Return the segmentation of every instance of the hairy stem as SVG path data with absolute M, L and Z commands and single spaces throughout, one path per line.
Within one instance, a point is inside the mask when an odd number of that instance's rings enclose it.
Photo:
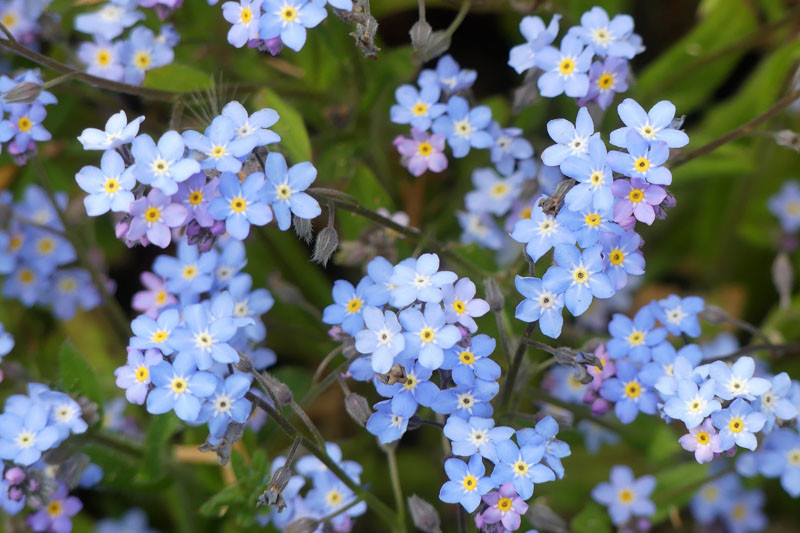
M 509 368 L 508 373 L 504 381 L 500 398 L 500 406 L 504 408 L 508 406 L 519 371 L 527 346 L 525 340 L 534 332 L 534 324 L 529 324 L 526 328 L 524 333 L 518 344 Z
M 391 484 L 394 497 L 397 514 L 397 519 L 400 527 L 406 531 L 405 506 L 405 501 L 400 480 L 395 450 L 394 446 L 390 445 L 384 448 L 387 457 Z

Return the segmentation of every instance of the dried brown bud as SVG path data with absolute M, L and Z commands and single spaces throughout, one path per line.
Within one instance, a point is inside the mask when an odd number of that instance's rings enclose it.
M 404 368 L 399 364 L 395 364 L 387 373 L 383 374 L 379 374 L 378 377 L 383 383 L 388 385 L 392 385 L 399 382 L 403 384 L 406 380 L 406 376 Z

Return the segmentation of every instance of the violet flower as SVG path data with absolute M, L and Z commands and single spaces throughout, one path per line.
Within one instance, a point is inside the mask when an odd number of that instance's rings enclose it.
M 656 217 L 655 209 L 666 197 L 666 191 L 662 186 L 650 184 L 639 178 L 633 178 L 629 181 L 622 179 L 615 180 L 611 186 L 613 195 L 618 199 L 614 207 L 614 221 L 620 224 L 624 223 L 632 217 L 648 225 L 652 224 Z
M 409 172 L 416 177 L 421 176 L 428 169 L 434 172 L 440 172 L 447 168 L 448 162 L 443 152 L 446 138 L 444 134 L 432 134 L 417 128 L 411 128 L 412 139 L 401 136 L 397 136 L 393 142 L 402 157 L 401 163 L 408 168 Z

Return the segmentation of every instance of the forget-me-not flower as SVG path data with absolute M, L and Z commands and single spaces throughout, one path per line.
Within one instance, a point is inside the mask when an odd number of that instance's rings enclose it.
M 355 347 L 357 351 L 363 354 L 371 355 L 371 365 L 374 372 L 381 374 L 387 373 L 394 364 L 394 359 L 405 347 L 405 337 L 401 334 L 402 328 L 395 314 L 387 310 L 382 312 L 377 307 L 367 306 L 363 311 L 363 320 L 367 328 L 355 333 Z
M 390 108 L 390 118 L 392 122 L 399 124 L 409 124 L 413 127 L 422 130 L 427 130 L 431 127 L 432 121 L 443 114 L 447 109 L 446 105 L 438 102 L 441 92 L 439 85 L 427 84 L 422 86 L 419 90 L 412 85 L 406 84 L 397 88 L 395 92 L 397 103 Z
M 629 147 L 628 135 L 630 131 L 636 131 L 647 143 L 664 142 L 670 148 L 680 148 L 688 144 L 689 138 L 683 131 L 671 127 L 676 110 L 675 105 L 668 101 L 662 101 L 655 104 L 647 113 L 634 99 L 626 98 L 618 107 L 618 113 L 625 126 L 611 132 L 610 137 L 610 143 L 615 146 L 622 147 Z
M 187 352 L 177 354 L 172 364 L 166 361 L 161 362 L 151 368 L 151 379 L 155 387 L 148 395 L 146 401 L 147 411 L 153 414 L 162 414 L 174 409 L 176 415 L 182 420 L 189 422 L 193 422 L 198 419 L 202 405 L 201 400 L 210 396 L 216 389 L 219 378 L 211 373 L 197 370 L 194 357 Z
M 535 64 L 544 71 L 537 83 L 541 95 L 545 97 L 554 97 L 563 93 L 568 96 L 580 98 L 587 94 L 589 83 L 587 72 L 590 67 L 594 51 L 591 47 L 585 47 L 577 36 L 567 34 L 561 41 L 560 49 L 550 46 L 545 47 L 537 52 L 535 58 Z
M 562 118 L 551 120 L 547 123 L 548 134 L 556 144 L 550 146 L 543 151 L 541 155 L 543 163 L 548 166 L 561 166 L 569 156 L 576 156 L 589 160 L 589 142 L 591 138 L 599 137 L 599 133 L 595 133 L 592 119 L 586 107 L 580 107 L 574 125 L 567 120 Z
M 727 450 L 736 445 L 751 450 L 756 450 L 757 440 L 754 434 L 762 429 L 766 421 L 766 417 L 762 413 L 754 411 L 747 401 L 741 398 L 737 398 L 725 409 L 714 412 L 711 416 L 714 427 L 719 428 L 720 445 L 723 450 Z
M 127 364 L 116 369 L 114 373 L 116 377 L 116 385 L 125 390 L 125 396 L 129 402 L 140 405 L 144 404 L 149 388 L 151 381 L 151 372 L 152 368 L 163 360 L 162 354 L 156 349 L 148 349 L 143 353 L 135 348 L 128 351 Z
M 559 22 L 562 16 L 558 14 L 554 14 L 547 28 L 541 18 L 537 16 L 527 16 L 522 19 L 520 23 L 520 32 L 526 40 L 525 43 L 512 47 L 510 51 L 508 63 L 519 75 L 535 66 L 536 58 L 536 53 L 554 41 L 559 31 Z
M 280 37 L 282 43 L 293 50 L 298 52 L 306 42 L 306 29 L 315 27 L 327 16 L 327 12 L 319 2 L 303 0 L 265 0 L 263 4 L 263 13 L 260 18 L 258 28 L 258 37 L 264 40 Z
M 457 277 L 455 273 L 448 271 L 439 271 L 439 257 L 435 253 L 422 254 L 419 258 L 402 262 L 396 266 L 389 281 L 395 286 L 390 295 L 390 303 L 397 308 L 402 308 L 417 300 L 427 303 L 436 303 L 442 300 L 441 286 L 448 283 L 456 283 Z
M 272 220 L 272 212 L 269 206 L 261 200 L 262 192 L 265 186 L 265 178 L 263 173 L 259 172 L 252 173 L 241 184 L 236 174 L 226 172 L 221 175 L 219 186 L 220 197 L 213 198 L 209 206 L 209 213 L 217 220 L 225 220 L 225 227 L 227 232 L 236 239 L 243 240 L 249 235 L 251 225 L 263 226 Z
M 447 103 L 447 113 L 435 119 L 432 126 L 433 132 L 445 135 L 454 157 L 459 158 L 466 156 L 471 148 L 486 149 L 493 144 L 493 139 L 487 129 L 491 121 L 491 109 L 487 106 L 477 106 L 471 109 L 468 102 L 460 96 L 452 96 Z
M 171 195 L 176 193 L 178 189 L 178 183 L 184 181 L 201 170 L 200 164 L 194 159 L 184 157 L 185 146 L 182 137 L 175 131 L 168 131 L 162 135 L 157 144 L 149 135 L 145 134 L 140 135 L 133 140 L 131 151 L 135 159 L 134 174 L 139 182 L 161 189 L 164 194 Z
M 445 323 L 445 314 L 440 305 L 428 303 L 425 307 L 424 314 L 418 310 L 413 308 L 406 309 L 400 312 L 399 319 L 405 330 L 406 345 L 408 350 L 419 354 L 419 360 L 422 365 L 432 370 L 438 369 L 442 364 L 444 357 L 443 350 L 450 348 L 461 339 L 461 334 L 456 327 Z
M 309 162 L 301 162 L 287 169 L 287 162 L 281 153 L 271 152 L 267 157 L 265 164 L 265 170 L 268 182 L 264 189 L 264 196 L 271 205 L 280 229 L 287 230 L 291 223 L 291 213 L 300 218 L 311 219 L 316 217 L 322 212 L 318 202 L 304 191 L 313 183 L 317 174 L 316 168 Z
M 130 143 L 137 136 L 140 124 L 145 117 L 141 116 L 133 120 L 129 123 L 125 111 L 121 111 L 111 116 L 106 123 L 104 131 L 94 128 L 90 128 L 84 129 L 78 139 L 82 145 L 84 150 L 111 150 L 121 145 Z
M 669 150 L 666 143 L 662 141 L 655 141 L 649 144 L 640 134 L 633 130 L 629 130 L 626 140 L 627 153 L 612 151 L 608 153 L 607 161 L 612 170 L 632 178 L 639 178 L 656 185 L 670 185 L 672 181 L 672 174 L 666 167 L 662 166 L 666 161 L 669 155 Z
M 92 166 L 84 166 L 76 175 L 76 180 L 81 189 L 90 194 L 83 201 L 89 216 L 99 216 L 111 210 L 115 212 L 127 212 L 130 204 L 134 199 L 132 190 L 136 183 L 132 167 L 126 168 L 122 158 L 115 150 L 108 150 L 102 155 L 100 168 Z
M 551 266 L 545 273 L 542 279 L 544 288 L 555 293 L 564 293 L 564 301 L 567 308 L 574 316 L 579 316 L 587 310 L 593 298 L 609 298 L 615 293 L 610 280 L 603 269 L 600 244 L 595 245 L 581 252 L 572 244 L 560 244 L 555 247 L 554 257 L 559 266 Z
M 599 503 L 608 506 L 608 511 L 614 524 L 620 526 L 629 520 L 632 516 L 647 517 L 655 514 L 656 507 L 649 498 L 656 485 L 656 477 L 648 475 L 635 479 L 631 468 L 625 465 L 616 465 L 611 469 L 610 482 L 603 482 L 594 487 L 591 492 L 592 498 Z
M 470 458 L 468 463 L 456 458 L 446 459 L 444 466 L 449 479 L 440 489 L 439 499 L 447 503 L 460 503 L 467 512 L 473 512 L 479 506 L 482 496 L 492 490 L 496 485 L 489 477 L 485 477 L 485 468 L 480 455 L 475 455 Z
M 710 365 L 709 372 L 711 379 L 717 383 L 716 393 L 719 397 L 725 400 L 740 398 L 751 401 L 764 393 L 771 387 L 771 383 L 766 379 L 753 376 L 755 369 L 755 362 L 751 357 L 745 356 L 739 358 L 731 367 L 725 361 L 715 361 Z
M 562 293 L 555 293 L 544 288 L 542 280 L 534 277 L 523 277 L 518 275 L 515 279 L 515 285 L 518 291 L 524 298 L 517 307 L 515 313 L 516 318 L 525 322 L 539 321 L 539 327 L 543 334 L 552 338 L 558 338 L 561 332 L 563 321 L 562 311 L 564 304 L 564 297 Z
M 253 136 L 237 138 L 233 121 L 224 115 L 216 116 L 203 135 L 193 130 L 186 131 L 181 135 L 187 148 L 195 150 L 207 157 L 200 162 L 203 169 L 215 169 L 221 172 L 238 172 L 242 166 L 242 160 L 254 150 L 257 139 Z

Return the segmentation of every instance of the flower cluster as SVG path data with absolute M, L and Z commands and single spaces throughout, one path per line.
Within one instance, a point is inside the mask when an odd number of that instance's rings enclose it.
M 663 186 L 671 184 L 671 174 L 664 165 L 669 155 L 669 148 L 679 148 L 689 143 L 686 134 L 671 126 L 676 108 L 667 101 L 659 102 L 647 113 L 633 99 L 626 99 L 617 108 L 625 126 L 611 133 L 611 143 L 628 151 L 608 151 L 585 107 L 580 108 L 574 125 L 563 118 L 548 122 L 548 131 L 555 143 L 541 154 L 545 165 L 555 167 L 573 180 L 558 185 L 569 192 L 563 195 L 563 205 L 559 210 L 558 199 L 544 196 L 530 206 L 529 216 L 515 221 L 511 238 L 526 245 L 525 252 L 534 264 L 552 248 L 555 264 L 549 267 L 542 277 L 517 277 L 517 289 L 526 298 L 517 308 L 516 318 L 528 322 L 538 321 L 541 332 L 556 339 L 561 333 L 563 306 L 575 317 L 585 313 L 594 298 L 608 298 L 626 286 L 629 277 L 644 274 L 645 261 L 640 249 L 643 240 L 634 229 L 637 221 L 650 225 L 658 217 L 664 217 L 664 208 L 675 204 Z M 613 171 L 627 178 L 613 179 Z
M 64 320 L 70 320 L 79 309 L 88 310 L 100 305 L 100 296 L 87 271 L 75 266 L 77 259 L 74 248 L 65 235 L 59 212 L 65 209 L 67 201 L 67 194 L 59 193 L 54 197 L 58 206 L 53 205 L 43 189 L 33 184 L 26 188 L 21 201 L 14 202 L 9 192 L 0 197 L 0 209 L 10 211 L 7 227 L 0 228 L 0 274 L 5 276 L 2 286 L 2 295 L 7 298 L 18 299 L 25 307 L 40 306 L 50 307 L 57 318 Z
M 495 424 L 491 402 L 499 390 L 500 366 L 490 358 L 495 348 L 495 340 L 479 332 L 475 319 L 490 311 L 487 302 L 476 297 L 476 286 L 467 278 L 458 279 L 454 272 L 441 270 L 437 254 L 425 254 L 393 265 L 381 256 L 367 264 L 367 275 L 355 287 L 345 280 L 336 281 L 333 290 L 334 303 L 325 309 L 322 321 L 335 326 L 332 336 L 340 339 L 344 333 L 353 337 L 356 359 L 350 364 L 349 373 L 354 379 L 372 382 L 377 392 L 387 400 L 378 402 L 365 427 L 383 443 L 395 441 L 422 423 L 418 411 L 422 406 L 447 417 L 442 431 L 450 441 L 454 457 L 444 463 L 449 480 L 441 489 L 440 500 L 450 503 L 459 503 L 470 513 L 482 508 L 475 519 L 478 525 L 501 523 L 508 530 L 516 530 L 536 484 L 552 480 L 564 474 L 560 459 L 570 454 L 568 445 L 556 439 L 558 425 L 552 417 L 543 418 L 534 428 L 515 429 Z M 485 459 L 494 465 L 490 475 L 485 475 Z
M 179 43 L 179 35 L 171 25 L 163 25 L 158 35 L 145 26 L 138 24 L 145 19 L 145 14 L 137 9 L 137 2 L 131 1 L 110 0 L 96 10 L 78 15 L 74 18 L 74 26 L 77 31 L 91 36 L 95 40 L 79 44 L 77 53 L 79 60 L 85 64 L 87 73 L 101 78 L 133 85 L 141 85 L 148 71 L 170 64 L 174 58 L 173 48 Z
M 209 443 L 218 445 L 231 423 L 244 424 L 251 413 L 251 402 L 244 396 L 250 391 L 252 378 L 250 372 L 240 372 L 236 366 L 242 357 L 250 360 L 257 371 L 275 362 L 275 354 L 270 350 L 256 346 L 266 339 L 266 329 L 260 318 L 275 303 L 267 289 L 252 289 L 252 277 L 241 271 L 246 264 L 244 245 L 235 239 L 202 253 L 184 238 L 178 244 L 177 256 L 162 255 L 156 258 L 153 267 L 154 273 L 148 273 L 148 290 L 135 294 L 133 306 L 144 313 L 132 321 L 127 363 L 115 371 L 117 385 L 124 390 L 129 402 L 146 406 L 149 413 L 160 414 L 173 410 L 180 419 L 193 424 L 209 424 Z
M 583 106 L 593 103 L 604 109 L 610 106 L 615 94 L 624 92 L 628 89 L 629 67 L 628 62 L 644 50 L 641 37 L 633 32 L 633 19 L 628 15 L 617 15 L 611 19 L 603 8 L 595 6 L 581 16 L 581 25 L 569 28 L 558 47 L 552 46 L 559 32 L 560 15 L 554 15 L 547 27 L 538 16 L 525 16 L 520 24 L 520 30 L 526 42 L 511 49 L 508 64 L 520 74 L 534 68 L 538 76 L 537 83 L 541 95 L 545 97 L 555 97 L 562 94 L 575 98 Z
M 284 45 L 295 51 L 300 51 L 306 42 L 307 34 L 306 30 L 317 26 L 328 16 L 325 7 L 326 2 L 334 8 L 349 11 L 353 9 L 352 0 L 269 0 L 239 0 L 225 2 L 222 6 L 224 19 L 232 25 L 227 36 L 228 42 L 239 49 L 247 44 L 251 48 L 255 48 L 276 55 Z
M 47 141 L 51 139 L 51 134 L 43 124 L 47 114 L 45 107 L 57 103 L 56 97 L 48 91 L 41 89 L 42 81 L 38 70 L 27 70 L 15 76 L 0 75 L 0 131 L 0 143 L 7 143 L 6 148 L 18 164 L 24 165 L 28 158 L 37 154 L 37 142 Z
M 53 0 L 4 0 L 0 5 L 0 20 L 5 27 L 18 42 L 29 44 L 33 44 L 38 37 L 41 30 L 39 21 L 46 7 Z M 7 38 L 3 34 L 2 39 Z
M 259 518 L 262 527 L 270 523 L 282 531 L 287 530 L 287 526 L 293 522 L 305 519 L 316 520 L 333 515 L 330 524 L 336 532 L 345 533 L 351 531 L 354 525 L 354 518 L 365 513 L 367 509 L 366 503 L 362 501 L 355 503 L 358 497 L 318 459 L 310 455 L 299 458 L 293 465 L 293 473 L 286 483 L 282 496 L 285 507 L 274 507 L 270 513 Z M 351 480 L 358 484 L 363 467 L 355 461 L 343 460 L 341 448 L 334 443 L 328 442 L 325 447 L 327 455 L 338 464 Z M 279 456 L 272 462 L 271 471 L 273 475 L 286 465 L 287 457 Z
M 766 527 L 768 522 L 763 510 L 766 499 L 764 493 L 758 489 L 747 489 L 743 486 L 739 477 L 734 473 L 730 473 L 702 485 L 689 503 L 689 508 L 695 520 L 701 525 L 710 525 L 719 519 L 723 523 L 727 531 L 740 532 L 761 531 Z M 723 471 L 717 468 L 717 473 Z
M 184 228 L 191 244 L 199 243 L 202 252 L 211 249 L 216 238 L 226 232 L 235 239 L 242 240 L 248 236 L 251 225 L 262 226 L 275 219 L 281 231 L 290 228 L 292 215 L 310 220 L 321 213 L 319 203 L 304 192 L 316 178 L 316 168 L 308 161 L 289 167 L 280 152 L 269 153 L 263 166 L 254 151 L 258 148 L 280 141 L 280 137 L 268 128 L 278 121 L 278 113 L 266 108 L 250 115 L 238 101 L 229 102 L 203 133 L 192 130 L 183 132 L 167 131 L 156 141 L 147 134 L 137 134 L 143 116 L 129 122 L 122 110 L 109 119 L 104 130 L 86 129 L 79 138 L 85 150 L 103 150 L 100 167 L 86 166 L 75 175 L 80 187 L 89 194 L 84 201 L 88 215 L 96 216 L 112 211 L 126 214 L 116 226 L 117 235 L 129 245 L 151 243 L 164 249 L 172 241 L 172 233 Z M 237 174 L 247 176 L 242 181 Z

